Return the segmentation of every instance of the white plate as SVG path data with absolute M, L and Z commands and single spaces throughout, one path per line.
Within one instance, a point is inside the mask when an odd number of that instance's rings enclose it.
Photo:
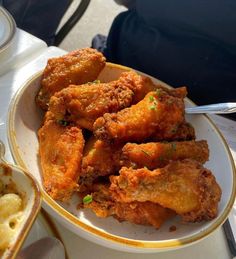
M 7 49 L 11 42 L 14 36 L 16 29 L 16 25 L 14 20 L 12 16 L 2 7 L 0 7 L 0 54 Z
M 222 189 L 222 196 L 219 206 L 219 212 L 217 217 L 213 220 L 206 222 L 191 224 L 183 224 L 178 217 L 165 223 L 160 230 L 156 230 L 152 227 L 140 226 L 124 222 L 121 223 L 112 218 L 101 219 L 96 217 L 90 210 L 79 210 L 75 209 L 77 204 L 76 199 L 72 199 L 69 205 L 63 205 L 58 203 L 53 200 L 43 191 L 43 207 L 55 218 L 76 234 L 102 245 L 112 248 L 124 251 L 139 252 L 156 252 L 180 248 L 198 241 L 204 238 L 214 231 L 224 222 L 232 207 L 235 197 L 235 167 L 228 146 L 220 133 L 216 127 L 206 116 L 200 115 L 194 115 L 185 117 L 196 129 L 197 139 L 207 139 L 210 150 L 210 160 L 205 166 L 212 170 L 218 181 Z M 38 73 L 27 82 L 18 92 L 12 101 L 9 112 L 8 123 L 8 136 L 12 154 L 16 162 L 28 169 L 36 178 L 41 185 L 42 185 L 38 155 L 38 144 L 37 131 L 41 125 L 42 113 L 39 108 L 35 105 L 35 96 L 38 91 L 41 73 Z M 128 68 L 108 63 L 98 78 L 104 82 L 116 79 L 121 73 Z M 173 232 L 169 232 L 169 227 L 173 225 L 177 226 L 177 231 Z M 186 105 L 190 107 L 194 105 L 190 100 L 186 99 Z M 165 84 L 156 79 L 152 79 L 158 83 Z

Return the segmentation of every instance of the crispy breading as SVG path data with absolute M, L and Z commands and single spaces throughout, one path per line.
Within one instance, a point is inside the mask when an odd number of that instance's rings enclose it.
M 44 124 L 39 130 L 38 134 L 39 138 L 39 152 L 42 171 L 43 184 L 46 191 L 52 198 L 57 200 L 64 201 L 68 200 L 71 196 L 74 191 L 78 188 L 78 184 L 77 184 L 81 169 L 81 163 L 82 155 L 84 144 L 84 140 L 81 129 L 77 127 L 73 126 L 65 126 L 61 125 L 53 119 L 47 119 Z
M 67 87 L 71 84 L 83 84 L 95 80 L 105 65 L 105 58 L 101 53 L 94 49 L 90 48 L 86 48 L 82 49 L 76 50 L 60 57 L 52 58 L 48 60 L 47 65 L 43 72 L 41 83 L 41 87 L 39 92 L 36 98 L 36 102 L 42 109 L 47 110 L 50 97 L 55 93 L 66 87 Z
M 155 133 L 153 132 L 159 131 L 159 134 L 166 134 L 166 132 L 170 132 L 179 125 L 184 122 L 184 104 L 183 99 L 171 96 L 159 88 L 158 91 L 148 93 L 145 98 L 136 104 L 122 110 L 116 113 L 106 113 L 95 121 L 94 126 L 94 135 L 98 138 L 110 142 L 114 141 L 125 142 L 130 141 L 141 142 Z
M 136 202 L 126 203 L 114 202 L 111 197 L 108 186 L 99 184 L 96 188 L 97 190 L 91 194 L 92 196 L 92 202 L 84 205 L 85 208 L 89 208 L 93 210 L 95 214 L 99 217 L 107 217 L 112 216 L 121 221 L 128 221 L 135 224 L 147 225 L 151 225 L 158 229 L 159 229 L 162 224 L 167 220 L 175 215 L 175 212 L 169 209 L 164 208 L 158 204 L 150 202 Z
M 153 133 L 154 134 L 150 137 L 150 141 L 180 141 L 189 140 L 193 140 L 196 138 L 195 134 L 195 130 L 191 124 L 186 122 L 184 122 L 179 125 L 178 125 L 170 131 L 166 132 L 161 132 L 157 131 Z
M 127 107 L 132 103 L 133 96 L 133 92 L 129 88 L 125 86 L 118 80 L 107 83 L 100 83 L 86 84 L 78 86 L 72 85 L 58 92 L 50 98 L 49 109 L 55 116 L 56 120 L 61 120 L 61 119 L 75 122 L 82 127 L 92 131 L 93 127 L 93 124 L 96 119 L 104 114 L 104 113 L 115 112 Z
M 134 104 L 142 100 L 146 95 L 148 93 L 155 90 L 160 89 L 165 91 L 170 95 L 177 97 L 182 98 L 186 97 L 187 93 L 187 91 L 186 87 L 172 88 L 168 88 L 163 86 L 159 84 L 154 84 L 150 77 L 138 74 L 137 72 L 130 70 L 132 71 L 124 72 L 122 73 L 119 79 L 124 85 L 128 84 L 127 87 L 129 87 L 134 93 L 134 97 L 133 102 Z
M 97 178 L 101 176 L 111 175 L 119 171 L 120 167 L 120 160 L 121 146 L 111 145 L 104 142 L 93 137 L 91 137 L 86 143 L 82 160 L 81 180 L 84 184 L 89 185 Z
M 117 173 L 121 168 L 123 166 L 135 168 L 141 168 L 146 167 L 150 169 L 154 169 L 165 166 L 172 160 L 181 160 L 188 158 L 192 158 L 204 164 L 209 158 L 209 151 L 207 143 L 205 140 L 199 141 L 168 142 L 153 142 L 141 144 L 132 143 L 128 143 L 124 145 L 113 145 L 97 139 L 95 137 L 91 137 L 87 142 L 85 146 L 82 162 L 81 182 L 87 185 L 92 184 L 94 180 L 98 178 L 98 177 L 110 175 Z
M 43 185 L 46 191 L 53 199 L 64 202 L 69 200 L 75 191 L 82 198 L 89 194 L 77 208 L 91 208 L 98 217 L 113 217 L 120 221 L 127 221 L 137 224 L 153 226 L 158 229 L 167 220 L 178 213 L 185 222 L 198 222 L 216 217 L 221 196 L 221 190 L 212 173 L 201 165 L 209 159 L 209 150 L 206 140 L 195 141 L 195 131 L 192 125 L 185 121 L 184 106 L 184 99 L 187 94 L 187 87 L 169 88 L 162 83 L 155 84 L 150 77 L 130 69 L 120 74 L 121 69 L 117 70 L 117 77 L 116 81 L 106 82 L 110 78 L 114 78 L 115 73 L 107 77 L 102 73 L 100 77 L 105 83 L 98 80 L 99 74 L 105 66 L 105 57 L 95 49 L 85 48 L 67 54 L 58 58 L 51 58 L 43 72 L 40 91 L 36 97 L 36 103 L 43 109 L 47 111 L 42 122 L 42 127 L 38 130 L 39 142 L 39 153 L 42 172 Z
M 113 196 L 113 199 L 118 202 L 132 202 L 137 201 L 142 202 L 149 201 L 157 203 L 166 208 L 170 208 L 183 217 L 183 220 L 190 222 L 194 222 L 212 219 L 217 216 L 218 206 L 221 196 L 221 190 L 212 173 L 198 162 L 189 159 L 181 161 L 174 161 L 170 163 L 164 168 L 151 171 L 145 168 L 136 170 L 124 167 L 120 170 L 120 176 L 110 176 L 111 183 L 110 190 Z
M 199 141 L 193 141 L 171 142 L 153 142 L 141 144 L 131 143 L 127 143 L 122 149 L 122 155 L 121 160 L 123 160 L 123 165 L 127 167 L 139 168 L 146 167 L 149 169 L 154 169 L 166 166 L 171 160 L 182 160 L 188 158 L 190 158 L 200 162 L 201 163 L 205 163 L 209 158 L 209 151 L 207 142 L 204 140 Z
M 173 211 L 167 208 L 165 208 L 156 203 L 153 203 L 148 201 L 146 202 L 138 202 L 124 203 L 116 202 L 115 201 L 113 210 L 114 215 L 112 215 L 120 221 L 128 221 L 132 223 L 144 225 L 151 225 L 158 229 L 159 229 L 164 222 L 169 219 L 176 215 L 177 214 Z

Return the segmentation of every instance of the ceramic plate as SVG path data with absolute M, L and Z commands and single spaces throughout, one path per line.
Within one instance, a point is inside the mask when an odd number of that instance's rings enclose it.
M 185 224 L 181 222 L 180 218 L 176 217 L 172 220 L 168 221 L 158 230 L 151 227 L 135 225 L 127 222 L 119 222 L 113 218 L 98 218 L 89 210 L 76 210 L 77 202 L 76 197 L 73 197 L 69 204 L 60 204 L 52 200 L 43 190 L 43 206 L 53 217 L 61 222 L 69 229 L 78 235 L 105 246 L 123 251 L 140 252 L 156 252 L 180 248 L 193 243 L 207 236 L 223 223 L 230 211 L 234 201 L 235 195 L 235 170 L 233 161 L 228 147 L 220 132 L 207 116 L 200 115 L 186 116 L 186 121 L 188 121 L 195 127 L 197 139 L 207 139 L 210 150 L 210 159 L 205 166 L 211 169 L 222 189 L 222 196 L 219 206 L 219 212 L 217 217 L 213 220 L 206 222 L 191 224 Z M 35 96 L 38 91 L 41 73 L 38 73 L 22 86 L 14 98 L 10 107 L 8 121 L 8 136 L 11 149 L 14 158 L 16 162 L 30 171 L 38 181 L 42 186 L 41 175 L 41 170 L 38 155 L 38 145 L 37 132 L 41 124 L 43 114 L 35 104 Z M 103 82 L 107 82 L 118 78 L 121 72 L 129 68 L 108 63 L 98 78 Z M 190 100 L 186 99 L 186 106 L 192 106 L 194 105 Z M 170 233 L 169 228 L 174 225 L 178 229 Z M 160 83 L 166 86 L 163 82 L 153 78 L 156 83 Z
M 0 7 L 0 54 L 8 47 L 12 40 L 14 36 L 16 29 L 15 21 L 14 20 L 10 14 L 2 7 Z

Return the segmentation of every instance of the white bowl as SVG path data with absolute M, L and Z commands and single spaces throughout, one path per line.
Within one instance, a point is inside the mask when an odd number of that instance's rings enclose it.
M 137 225 L 126 222 L 119 222 L 113 218 L 98 218 L 89 210 L 76 210 L 77 205 L 76 198 L 74 196 L 69 204 L 60 204 L 50 198 L 48 194 L 43 191 L 43 206 L 54 218 L 58 220 L 73 232 L 89 240 L 108 247 L 124 251 L 137 252 L 156 252 L 180 248 L 200 240 L 206 237 L 220 226 L 226 219 L 232 207 L 235 197 L 235 169 L 233 160 L 228 147 L 223 137 L 216 127 L 207 116 L 199 115 L 192 115 L 185 118 L 195 127 L 197 139 L 207 139 L 210 150 L 210 161 L 206 163 L 206 167 L 211 169 L 222 189 L 222 196 L 219 206 L 219 212 L 217 218 L 206 222 L 190 224 L 185 224 L 177 217 L 167 222 L 158 230 L 151 227 Z M 38 155 L 38 143 L 37 132 L 41 124 L 43 114 L 35 104 L 35 96 L 38 91 L 41 74 L 41 72 L 35 75 L 24 84 L 15 96 L 10 106 L 8 122 L 8 134 L 11 151 L 16 162 L 30 171 L 42 187 L 41 170 Z M 124 70 L 128 70 L 129 68 L 108 63 L 98 78 L 104 82 L 116 79 Z M 169 227 L 173 225 L 177 226 L 177 230 L 173 232 L 169 232 Z M 186 105 L 190 107 L 194 105 L 190 100 L 186 98 Z M 151 78 L 157 83 L 165 84 L 156 79 Z
M 40 209 L 41 201 L 40 189 L 38 184 L 32 176 L 24 170 L 14 165 L 11 165 L 5 161 L 3 157 L 4 153 L 4 147 L 1 141 L 0 143 L 0 176 L 1 182 L 5 185 L 11 185 L 13 189 L 11 193 L 18 193 L 23 201 L 23 205 L 22 212 L 19 216 L 19 220 L 14 230 L 14 233 L 9 245 L 3 252 L 0 256 L 2 259 L 6 259 L 15 258 L 15 257 L 22 245 L 27 235 L 33 224 Z
M 4 61 L 5 57 L 8 56 L 9 52 L 9 47 L 10 47 L 14 37 L 16 30 L 16 25 L 14 20 L 10 13 L 4 8 L 0 6 L 0 60 L 3 61 Z

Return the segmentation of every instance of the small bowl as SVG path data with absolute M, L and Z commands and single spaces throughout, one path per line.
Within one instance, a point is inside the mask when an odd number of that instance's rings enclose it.
M 0 255 L 1 259 L 6 259 L 15 258 L 23 243 L 40 209 L 41 203 L 41 196 L 39 187 L 37 183 L 31 175 L 24 170 L 17 166 L 11 165 L 5 161 L 3 157 L 5 149 L 3 144 L 0 140 L 0 179 L 4 186 L 10 186 L 10 190 L 9 193 L 16 193 L 21 197 L 23 205 L 21 209 L 22 213 L 20 214 L 19 219 L 14 227 L 14 232 L 9 245 Z
M 69 229 L 78 235 L 97 243 L 117 250 L 142 253 L 159 252 L 174 249 L 181 248 L 194 243 L 206 237 L 224 223 L 231 209 L 235 199 L 236 185 L 235 169 L 234 162 L 226 142 L 222 135 L 214 124 L 207 116 L 201 115 L 187 115 L 186 120 L 192 124 L 196 131 L 197 139 L 207 139 L 210 151 L 210 160 L 204 165 L 213 172 L 222 190 L 222 196 L 219 206 L 218 216 L 213 220 L 199 223 L 185 224 L 177 217 L 168 221 L 158 230 L 154 229 L 153 227 L 136 225 L 128 222 L 119 222 L 115 219 L 110 217 L 105 219 L 96 217 L 90 210 L 78 210 L 77 207 L 78 202 L 76 194 L 68 204 L 59 203 L 55 201 L 43 190 L 43 206 L 47 212 Z M 10 107 L 8 121 L 8 137 L 12 153 L 16 162 L 31 172 L 43 189 L 41 174 L 41 168 L 38 153 L 38 146 L 39 148 L 37 133 L 42 121 L 43 113 L 35 104 L 35 97 L 39 89 L 42 72 L 37 73 L 22 86 L 13 99 Z M 98 78 L 102 82 L 107 82 L 117 79 L 121 73 L 131 69 L 126 67 L 114 64 L 108 62 Z M 187 97 L 185 101 L 186 106 L 195 106 Z M 156 79 L 151 77 L 154 82 L 169 87 L 168 85 Z M 172 233 L 170 227 L 174 225 L 178 229 Z
M 12 43 L 16 32 L 16 24 L 13 17 L 12 16 L 6 9 L 1 6 L 0 7 L 0 25 L 1 23 L 0 32 L 0 58 L 1 62 L 5 60 L 8 56 L 9 58 Z

